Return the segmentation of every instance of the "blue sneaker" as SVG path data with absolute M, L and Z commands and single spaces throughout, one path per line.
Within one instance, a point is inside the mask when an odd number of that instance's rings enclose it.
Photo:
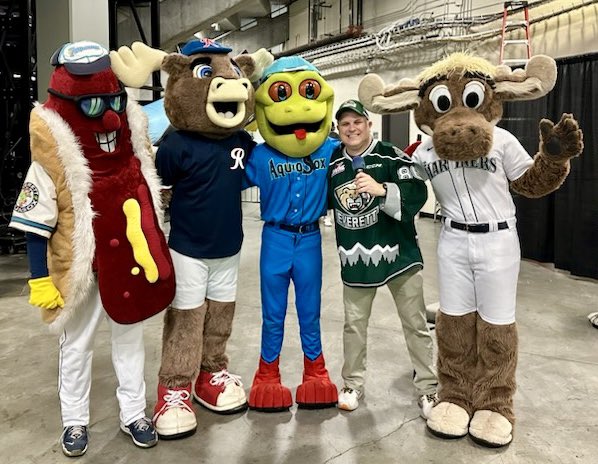
M 144 417 L 126 425 L 121 422 L 120 426 L 121 430 L 131 436 L 135 445 L 142 448 L 149 448 L 155 446 L 159 440 L 151 420 L 146 417 Z
M 73 426 L 68 426 L 64 428 L 61 438 L 61 442 L 63 453 L 67 456 L 72 457 L 81 456 L 87 451 L 88 443 L 88 435 L 86 426 L 78 425 Z

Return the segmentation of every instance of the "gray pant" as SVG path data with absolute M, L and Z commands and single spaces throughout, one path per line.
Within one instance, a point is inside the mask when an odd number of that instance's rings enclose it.
M 415 271 L 409 271 L 391 280 L 387 284 L 395 302 L 398 314 L 401 320 L 406 343 L 415 373 L 413 382 L 419 396 L 436 392 L 438 380 L 433 365 L 433 345 L 431 336 L 426 323 L 426 313 L 423 295 L 423 278 L 421 272 Z M 344 352 L 344 364 L 342 370 L 342 375 L 346 387 L 359 390 L 363 390 L 366 366 L 367 348 L 367 330 L 373 301 L 377 288 L 351 287 L 344 285 L 343 295 L 345 312 L 345 318 L 343 338 Z

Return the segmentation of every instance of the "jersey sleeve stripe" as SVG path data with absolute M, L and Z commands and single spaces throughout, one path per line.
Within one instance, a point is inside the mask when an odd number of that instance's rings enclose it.
M 20 224 L 37 229 L 52 233 L 54 230 L 54 228 L 46 225 L 44 224 L 39 223 L 23 218 L 17 216 L 13 216 L 11 220 L 11 223 L 16 223 Z

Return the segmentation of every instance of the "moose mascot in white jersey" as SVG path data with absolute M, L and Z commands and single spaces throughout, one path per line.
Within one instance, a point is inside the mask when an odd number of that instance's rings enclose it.
M 437 316 L 438 364 L 440 385 L 439 402 L 433 409 L 427 421 L 429 432 L 443 438 L 458 438 L 469 434 L 474 441 L 487 447 L 499 447 L 511 443 L 514 420 L 513 403 L 518 338 L 515 320 L 516 292 L 520 261 L 520 249 L 515 224 L 515 207 L 508 188 L 527 197 L 540 197 L 557 189 L 569 173 L 571 158 L 579 155 L 583 149 L 582 134 L 571 114 L 564 114 L 557 125 L 544 118 L 540 123 L 540 142 L 538 154 L 532 159 L 513 134 L 495 126 L 502 116 L 503 101 L 538 99 L 553 89 L 556 79 L 556 65 L 553 59 L 546 56 L 531 57 L 524 70 L 513 71 L 507 66 L 494 66 L 480 58 L 458 52 L 424 70 L 415 80 L 405 79 L 387 87 L 376 74 L 366 75 L 359 86 L 359 98 L 369 110 L 379 113 L 394 113 L 414 109 L 417 126 L 429 136 L 414 152 L 413 158 L 430 180 L 442 210 L 443 224 L 438 246 L 440 310 Z

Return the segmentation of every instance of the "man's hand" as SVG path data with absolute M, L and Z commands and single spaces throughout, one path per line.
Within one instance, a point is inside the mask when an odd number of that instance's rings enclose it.
M 370 175 L 364 172 L 359 172 L 355 178 L 355 185 L 359 194 L 363 193 L 367 193 L 373 196 L 382 197 L 386 196 L 386 190 L 383 185 L 374 180 Z
M 46 309 L 55 309 L 64 306 L 64 301 L 59 291 L 53 283 L 51 276 L 41 277 L 42 278 L 30 279 L 28 282 L 30 289 L 30 293 L 29 304 Z

